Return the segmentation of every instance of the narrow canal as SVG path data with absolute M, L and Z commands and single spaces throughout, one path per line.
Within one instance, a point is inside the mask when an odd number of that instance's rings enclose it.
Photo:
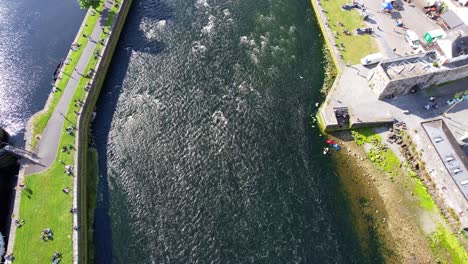
M 53 73 L 59 62 L 66 57 L 72 42 L 84 17 L 85 11 L 80 9 L 77 1 L 49 0 L 1 0 L 0 5 L 0 126 L 6 129 L 13 137 L 17 144 L 22 144 L 24 128 L 30 116 L 43 108 L 50 93 Z
M 308 0 L 135 0 L 113 60 L 98 107 L 98 114 L 94 129 L 100 160 L 99 192 L 95 223 L 96 263 L 365 263 L 367 258 L 360 248 L 350 220 L 349 209 L 341 193 L 333 163 L 322 155 L 323 137 L 312 127 L 311 118 L 315 110 L 315 103 L 321 100 L 320 91 L 323 79 L 322 39 Z

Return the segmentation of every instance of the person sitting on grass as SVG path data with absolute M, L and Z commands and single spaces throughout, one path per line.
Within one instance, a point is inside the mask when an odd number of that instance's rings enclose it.
M 24 219 L 19 220 L 17 219 L 13 222 L 15 222 L 15 226 L 19 228 L 19 227 L 23 226 L 25 222 Z
M 59 263 L 61 260 L 62 254 L 58 252 L 55 252 L 51 259 L 52 263 Z
M 44 241 L 46 241 L 53 238 L 52 230 L 49 228 L 47 229 L 45 229 L 41 231 L 41 239 Z

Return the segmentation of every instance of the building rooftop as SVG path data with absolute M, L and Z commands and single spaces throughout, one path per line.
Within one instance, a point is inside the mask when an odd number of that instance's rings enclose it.
M 468 199 L 468 159 L 463 150 L 457 142 L 443 120 L 440 119 L 427 122 L 423 122 L 422 125 L 427 134 L 450 175 L 464 196 L 467 201 Z
M 439 69 L 433 66 L 433 62 L 438 60 L 437 52 L 433 51 L 424 54 L 420 54 L 412 56 L 394 58 L 382 61 L 380 65 L 384 70 L 390 79 L 399 79 L 411 77 L 437 71 Z

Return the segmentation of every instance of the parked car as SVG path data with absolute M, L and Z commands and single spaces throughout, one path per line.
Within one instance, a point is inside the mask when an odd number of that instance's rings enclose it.
M 370 54 L 361 59 L 361 64 L 364 66 L 375 64 L 379 63 L 383 58 L 383 55 L 380 53 L 373 53 L 375 54 Z
M 418 49 L 420 45 L 420 41 L 419 38 L 415 32 L 411 30 L 407 30 L 406 32 L 405 30 L 405 39 L 410 45 L 413 49 Z
M 365 34 L 371 34 L 373 33 L 373 29 L 369 27 L 370 28 L 357 28 L 356 30 L 356 34 L 360 35 Z
M 342 4 L 342 9 L 346 10 L 350 10 L 355 8 L 359 8 L 359 4 L 355 3 L 347 3 L 343 5 Z

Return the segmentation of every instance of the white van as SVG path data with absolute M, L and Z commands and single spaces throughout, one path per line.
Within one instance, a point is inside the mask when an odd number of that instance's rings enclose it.
M 383 55 L 380 53 L 373 53 L 375 54 L 370 54 L 361 59 L 361 64 L 365 66 L 374 64 L 378 63 L 383 59 Z
M 410 45 L 413 49 L 418 49 L 420 44 L 420 42 L 419 38 L 415 32 L 410 30 L 406 30 L 408 31 L 405 31 L 405 38 L 406 40 Z

